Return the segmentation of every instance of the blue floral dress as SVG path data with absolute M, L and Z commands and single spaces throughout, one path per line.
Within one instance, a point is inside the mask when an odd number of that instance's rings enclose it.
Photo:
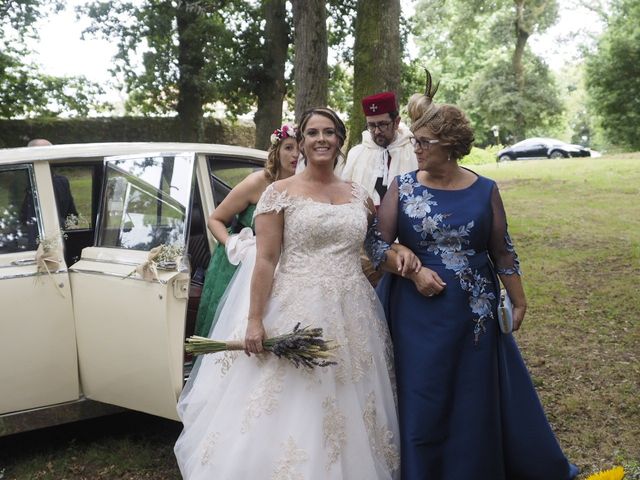
M 499 287 L 496 274 L 520 274 L 517 257 L 508 234 L 505 213 L 495 181 L 479 176 L 471 186 L 461 190 L 440 190 L 426 187 L 417 180 L 416 171 L 395 178 L 379 211 L 379 232 L 385 242 L 397 241 L 415 251 L 425 266 L 437 272 L 447 285 L 441 294 L 431 297 L 421 296 L 412 282 L 395 275 L 386 275 L 378 286 L 378 293 L 385 308 L 394 346 L 401 439 L 401 472 L 403 480 L 497 480 L 508 479 L 565 480 L 575 477 L 577 469 L 566 460 L 549 425 L 513 337 L 499 332 L 496 310 Z

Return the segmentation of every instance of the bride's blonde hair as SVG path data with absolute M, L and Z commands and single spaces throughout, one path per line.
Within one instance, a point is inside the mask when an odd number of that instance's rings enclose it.
M 436 104 L 433 100 L 439 86 L 439 81 L 434 88 L 432 77 L 429 71 L 425 69 L 426 73 L 426 88 L 424 94 L 416 93 L 410 97 L 407 107 L 408 114 L 411 121 L 410 130 L 414 132 L 425 127 L 436 137 L 440 140 L 441 144 L 449 147 L 450 159 L 457 160 L 469 154 L 474 140 L 473 130 L 468 118 L 462 110 L 455 105 L 447 104 Z

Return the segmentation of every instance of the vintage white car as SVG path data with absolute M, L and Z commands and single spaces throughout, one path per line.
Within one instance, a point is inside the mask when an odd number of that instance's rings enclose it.
M 264 164 L 267 152 L 241 147 L 207 144 L 151 143 L 106 143 L 0 149 L 0 436 L 102 414 L 120 407 L 177 420 L 176 403 L 192 361 L 183 352 L 183 340 L 193 332 L 201 284 L 215 241 L 206 227 L 206 219 L 237 181 Z M 164 262 L 146 280 L 134 269 L 146 263 L 153 248 L 163 245 L 185 249 L 184 262 Z

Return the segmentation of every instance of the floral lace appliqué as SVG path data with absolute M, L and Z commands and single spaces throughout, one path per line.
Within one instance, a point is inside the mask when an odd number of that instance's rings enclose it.
M 476 254 L 475 250 L 468 248 L 470 231 L 474 228 L 473 220 L 456 228 L 446 224 L 445 219 L 450 215 L 441 213 L 430 215 L 433 206 L 438 206 L 437 202 L 432 200 L 433 195 L 425 188 L 421 194 L 413 194 L 420 184 L 409 174 L 405 174 L 400 179 L 399 194 L 403 204 L 403 211 L 409 217 L 418 221 L 412 227 L 422 237 L 421 245 L 426 246 L 428 251 L 435 255 L 439 255 L 446 269 L 454 271 L 463 290 L 469 293 L 469 305 L 474 317 L 474 343 L 478 343 L 480 334 L 486 331 L 485 323 L 489 319 L 493 319 L 493 314 L 490 301 L 495 299 L 495 293 L 488 291 L 492 283 L 469 266 L 469 257 Z
M 291 202 L 286 190 L 281 192 L 277 191 L 271 183 L 263 193 L 256 207 L 254 214 L 254 218 L 258 215 L 271 212 L 279 213 L 284 209 L 289 206 Z
M 381 233 L 377 230 L 378 219 L 376 216 L 369 226 L 367 232 L 364 244 L 365 251 L 372 263 L 375 269 L 379 269 L 380 265 L 386 260 L 386 252 L 391 248 L 390 244 L 383 240 Z
M 390 471 L 394 471 L 398 469 L 400 464 L 400 455 L 397 447 L 393 440 L 393 433 L 388 429 L 386 425 L 378 423 L 377 412 L 374 393 L 371 391 L 367 397 L 365 409 L 363 413 L 363 418 L 373 450 L 377 457 L 382 458 Z
M 514 266 L 507 268 L 497 268 L 496 271 L 498 274 L 507 275 L 522 275 L 520 267 L 520 263 L 512 241 L 507 231 L 504 236 L 504 240 L 506 247 L 507 251 L 513 255 L 513 262 Z
M 335 398 L 326 398 L 323 403 L 324 412 L 323 427 L 325 447 L 327 448 L 327 470 L 331 469 L 331 465 L 338 461 L 342 449 L 346 443 L 345 418 L 338 407 Z
M 271 480 L 303 480 L 304 478 L 302 473 L 296 471 L 296 466 L 306 462 L 309 458 L 308 454 L 297 446 L 293 438 L 290 435 L 286 442 L 282 444 L 284 451 L 283 455 L 276 465 L 276 467 L 271 476 Z
M 278 404 L 278 400 L 283 387 L 283 381 L 285 374 L 285 364 L 277 359 L 270 359 L 272 360 L 262 367 L 262 372 L 260 381 L 257 387 L 249 399 L 242 424 L 241 429 L 241 433 L 246 433 L 250 429 L 252 420 L 260 417 L 263 413 L 270 414 L 275 410 Z
M 215 449 L 217 442 L 219 438 L 220 434 L 219 432 L 210 432 L 203 443 L 201 459 L 201 463 L 204 465 L 209 463 Z

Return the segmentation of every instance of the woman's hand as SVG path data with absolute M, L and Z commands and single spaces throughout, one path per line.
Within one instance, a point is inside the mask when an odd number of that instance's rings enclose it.
M 423 295 L 427 297 L 431 297 L 442 292 L 446 286 L 446 284 L 439 276 L 436 272 L 425 267 L 423 267 L 417 272 L 411 272 L 408 276 L 414 283 L 418 291 Z
M 526 305 L 522 306 L 514 306 L 513 309 L 513 331 L 517 331 L 520 327 L 523 321 L 526 311 Z
M 391 245 L 391 249 L 396 253 L 396 264 L 398 272 L 404 277 L 411 273 L 415 273 L 419 272 L 422 266 L 421 262 L 412 250 L 400 244 L 395 243 Z
M 249 319 L 245 336 L 245 352 L 249 357 L 251 353 L 257 354 L 263 352 L 263 342 L 265 338 L 265 331 L 261 320 L 255 319 Z

